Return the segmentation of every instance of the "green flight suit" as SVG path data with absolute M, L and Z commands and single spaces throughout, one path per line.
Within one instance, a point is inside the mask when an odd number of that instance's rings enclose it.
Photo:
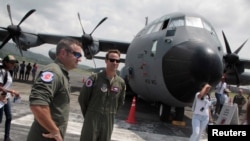
M 123 79 L 117 75 L 110 81 L 106 76 L 106 71 L 90 76 L 85 82 L 80 92 L 78 99 L 82 112 L 84 119 L 84 121 L 81 133 L 80 141 L 110 141 L 114 123 L 115 115 L 120 107 L 124 104 L 126 87 L 125 83 Z
M 36 79 L 32 87 L 30 97 L 29 96 L 30 105 L 48 105 L 50 109 L 51 115 L 53 120 L 60 130 L 60 132 L 63 138 L 66 132 L 67 125 L 69 116 L 70 100 L 70 88 L 68 72 L 61 63 L 57 60 L 55 60 L 55 63 L 50 64 L 45 67 L 39 74 Z M 27 141 L 54 141 L 54 139 L 50 139 L 42 137 L 42 133 L 49 133 L 48 131 L 39 124 L 37 120 L 34 120 L 30 129 L 27 139 Z

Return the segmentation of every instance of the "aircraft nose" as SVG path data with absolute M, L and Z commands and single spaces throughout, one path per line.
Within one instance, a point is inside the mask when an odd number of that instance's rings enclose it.
M 221 58 L 218 52 L 214 51 L 214 47 L 213 47 L 207 43 L 196 41 L 187 41 L 173 47 L 167 52 L 163 58 L 163 74 L 166 86 L 171 94 L 177 99 L 183 102 L 192 102 L 196 92 L 200 90 L 201 85 L 207 82 L 214 86 L 218 83 L 222 75 L 223 71 L 223 63 Z

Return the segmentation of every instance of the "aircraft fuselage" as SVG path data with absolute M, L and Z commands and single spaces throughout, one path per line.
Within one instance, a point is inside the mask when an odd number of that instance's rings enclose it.
M 198 16 L 181 14 L 177 13 L 169 16 L 165 16 L 153 22 L 139 32 L 128 48 L 125 64 L 125 72 L 128 77 L 129 84 L 132 90 L 141 97 L 147 100 L 161 102 L 168 105 L 178 107 L 183 107 L 189 105 L 193 100 L 195 94 L 203 83 L 207 82 L 215 86 L 219 81 L 223 72 L 223 64 L 222 60 L 223 52 L 222 47 L 216 34 L 212 26 L 203 18 Z

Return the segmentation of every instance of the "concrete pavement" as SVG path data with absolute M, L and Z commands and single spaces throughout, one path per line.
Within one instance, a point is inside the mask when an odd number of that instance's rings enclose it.
M 138 101 L 136 109 L 136 124 L 131 124 L 126 122 L 131 103 L 130 98 L 122 108 L 119 112 L 117 116 L 115 121 L 114 130 L 112 136 L 112 141 L 157 141 L 161 140 L 172 141 L 188 141 L 190 135 L 192 131 L 190 123 L 191 122 L 190 118 L 187 118 L 187 124 L 185 127 L 181 127 L 175 126 L 169 123 L 164 123 L 160 122 L 158 117 L 157 110 L 151 106 Z M 32 82 L 22 81 L 14 81 L 12 88 L 20 92 L 22 98 L 21 103 L 12 103 L 12 111 L 13 117 L 11 129 L 11 138 L 15 141 L 25 141 L 31 124 L 33 120 L 33 116 L 29 108 L 28 99 Z M 74 81 L 73 86 L 73 90 L 71 96 L 71 108 L 69 122 L 67 130 L 67 133 L 65 137 L 65 141 L 79 141 L 80 134 L 82 125 L 84 120 L 81 113 L 79 105 L 77 100 L 79 92 L 79 88 L 82 84 L 82 77 L 79 77 L 79 74 L 74 74 L 71 80 Z M 0 141 L 3 140 L 4 134 L 4 129 L 5 115 L 3 121 L 0 125 Z M 202 141 L 206 141 L 206 134 L 204 134 Z M 190 113 L 190 109 L 186 111 Z

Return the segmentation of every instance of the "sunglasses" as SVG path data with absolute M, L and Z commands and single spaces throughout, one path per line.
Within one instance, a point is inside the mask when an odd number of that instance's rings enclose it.
M 82 54 L 81 53 L 70 50 L 67 50 L 67 52 L 71 53 L 77 58 L 81 58 L 82 56 Z
M 115 62 L 116 60 L 116 63 L 120 63 L 120 60 L 117 59 L 113 59 L 109 58 L 108 60 L 111 62 Z

